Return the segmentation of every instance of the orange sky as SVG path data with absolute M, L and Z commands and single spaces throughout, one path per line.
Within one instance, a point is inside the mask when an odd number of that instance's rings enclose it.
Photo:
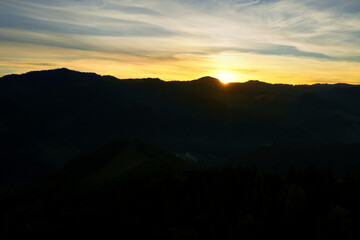
M 56 1 L 34 0 L 2 0 L 0 4 L 0 76 L 12 73 L 22 73 L 28 71 L 66 67 L 70 69 L 126 78 L 159 77 L 164 80 L 190 80 L 205 76 L 226 77 L 233 81 L 259 80 L 274 83 L 304 84 L 321 83 L 335 83 L 339 82 L 360 84 L 360 20 L 356 9 L 360 9 L 360 2 L 354 1 L 339 2 L 330 0 L 318 1 L 289 1 L 281 0 L 263 1 L 241 0 L 233 1 L 229 0 L 215 1 L 185 0 L 164 1 L 156 0 L 141 1 L 117 0 L 72 0 Z

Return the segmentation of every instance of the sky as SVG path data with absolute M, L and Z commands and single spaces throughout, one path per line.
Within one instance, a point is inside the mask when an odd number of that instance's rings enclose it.
M 0 0 L 0 76 L 37 70 L 60 68 L 64 67 L 75 70 L 114 76 L 120 78 L 158 77 L 164 80 L 189 80 L 207 76 L 213 76 L 239 82 L 258 80 L 273 83 L 302 84 L 325 83 L 345 83 L 360 84 L 360 0 L 169 0 L 4 0 Z

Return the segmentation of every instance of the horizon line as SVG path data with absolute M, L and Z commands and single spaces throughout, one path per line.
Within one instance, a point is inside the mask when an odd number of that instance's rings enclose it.
M 163 82 L 190 82 L 200 80 L 206 78 L 210 78 L 218 80 L 220 84 L 224 85 L 235 84 L 242 84 L 246 83 L 255 82 L 271 85 L 280 85 L 299 86 L 303 86 L 326 85 L 341 85 L 356 86 L 360 86 L 360 83 L 356 84 L 357 83 L 347 83 L 343 82 L 331 83 L 322 82 L 308 83 L 302 83 L 298 84 L 274 82 L 272 83 L 256 79 L 251 79 L 243 81 L 239 81 L 223 82 L 219 79 L 215 77 L 211 76 L 205 76 L 197 78 L 185 80 L 164 80 L 158 77 L 139 77 L 121 78 L 108 74 L 102 75 L 95 72 L 84 71 L 76 70 L 65 67 L 61 67 L 59 68 L 53 68 L 40 70 L 36 70 L 20 73 L 12 73 L 0 75 L 0 79 L 3 78 L 13 76 L 18 76 L 25 75 L 31 73 L 36 73 L 52 71 L 66 70 L 68 71 L 86 74 L 93 74 L 97 75 L 101 77 L 112 77 L 120 81 L 125 80 L 144 80 L 148 79 L 155 80 L 159 80 Z

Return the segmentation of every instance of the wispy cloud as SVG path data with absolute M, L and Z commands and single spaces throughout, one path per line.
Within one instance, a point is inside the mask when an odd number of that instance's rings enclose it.
M 53 51 L 56 58 L 48 60 L 55 63 L 57 57 L 62 62 L 60 49 L 77 50 L 72 53 L 66 50 L 76 61 L 93 59 L 95 54 L 99 60 L 112 59 L 120 64 L 127 60 L 127 67 L 131 73 L 139 70 L 139 66 L 152 66 L 151 61 L 171 64 L 174 72 L 180 68 L 178 80 L 190 74 L 184 72 L 190 66 L 191 58 L 196 59 L 198 65 L 212 69 L 214 59 L 221 59 L 224 54 L 235 56 L 231 60 L 242 64 L 247 59 L 238 59 L 240 55 L 252 54 L 260 59 L 272 57 L 282 65 L 280 58 L 292 58 L 296 62 L 303 62 L 304 67 L 309 58 L 319 62 L 330 61 L 329 66 L 337 62 L 342 64 L 358 64 L 360 60 L 360 45 L 358 40 L 360 36 L 360 2 L 356 0 L 337 1 L 333 0 L 304 0 L 300 1 L 290 0 L 177 0 L 170 1 L 154 0 L 3 0 L 0 3 L 0 51 L 5 53 L 11 44 L 23 50 L 30 44 L 35 48 L 47 47 L 48 51 Z M 0 59 L 3 65 L 1 72 L 6 71 L 5 64 L 27 62 L 19 55 L 17 60 L 10 56 L 3 55 Z M 253 69 L 256 73 L 265 72 L 258 66 L 249 66 L 245 69 Z M 289 74 L 296 74 L 295 70 L 288 68 Z M 46 63 L 46 57 L 39 59 L 40 63 Z M 355 72 L 351 78 L 356 79 L 359 74 Z M 248 71 L 246 77 L 252 78 L 251 71 Z M 16 68 L 8 67 L 10 73 Z M 41 50 L 38 54 L 45 54 Z M 327 72 L 325 66 L 322 71 Z M 172 73 L 172 78 L 177 75 Z

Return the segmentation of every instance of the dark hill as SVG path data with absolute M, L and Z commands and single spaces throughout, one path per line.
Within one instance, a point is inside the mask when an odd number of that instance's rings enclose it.
M 221 84 L 221 83 L 218 79 L 208 76 L 200 78 L 196 80 L 191 81 L 194 83 L 203 84 Z
M 349 175 L 341 179 L 337 178 L 329 167 L 321 168 L 314 166 L 303 168 L 292 168 L 286 176 L 259 171 L 253 167 L 194 167 L 185 163 L 173 155 L 152 145 L 121 139 L 112 142 L 72 161 L 63 169 L 36 183 L 8 192 L 0 192 L 0 236 L 4 239 L 66 239 L 85 238 L 89 239 L 108 238 L 119 236 L 124 239 L 264 239 L 272 238 L 281 239 L 303 239 L 309 236 L 319 239 L 359 239 L 359 226 L 360 174 Z M 262 151 L 271 154 L 269 150 Z
M 199 163 L 213 164 L 242 159 L 245 153 L 263 146 L 270 146 L 275 143 L 318 144 L 344 144 L 360 142 L 360 87 L 352 85 L 307 85 L 297 86 L 278 84 L 270 84 L 254 81 L 239 83 L 221 84 L 217 79 L 208 77 L 186 82 L 166 82 L 159 79 L 136 79 L 120 80 L 110 76 L 102 76 L 92 73 L 83 73 L 65 69 L 57 69 L 48 71 L 32 72 L 20 75 L 11 75 L 0 78 L 0 183 L 7 184 L 23 183 L 65 165 L 71 159 L 88 152 L 116 138 L 125 137 L 132 139 L 136 138 L 158 145 L 187 159 Z
M 109 182 L 118 180 L 127 177 L 132 177 L 140 175 L 149 175 L 163 173 L 174 173 L 179 170 L 186 169 L 188 164 L 183 160 L 168 152 L 167 152 L 156 146 L 135 141 L 131 141 L 124 139 L 116 139 L 105 145 L 100 147 L 89 153 L 81 155 L 67 164 L 50 178 L 63 185 L 65 180 L 71 184 L 92 185 L 100 185 Z M 49 180 L 45 182 L 49 185 Z M 50 184 L 52 188 L 55 184 Z

